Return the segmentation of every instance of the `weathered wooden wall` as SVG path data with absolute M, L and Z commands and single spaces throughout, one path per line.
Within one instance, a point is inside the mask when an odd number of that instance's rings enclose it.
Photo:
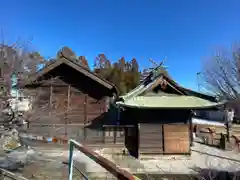
M 94 122 L 99 120 L 99 117 L 107 111 L 108 101 L 109 97 L 105 97 L 101 99 L 95 99 L 87 94 L 82 93 L 81 91 L 59 80 L 54 80 L 54 82 L 44 84 L 40 87 L 30 90 L 35 98 L 33 106 L 33 110 L 29 113 L 31 123 L 40 124 L 46 124 L 53 125 L 48 130 L 50 135 L 66 136 L 73 137 L 80 140 L 82 143 L 91 144 L 124 144 L 124 134 L 123 129 L 103 128 L 101 126 L 105 124 L 98 124 L 98 128 L 94 130 L 87 128 Z M 72 130 L 71 124 L 78 124 L 79 129 L 78 131 Z M 55 125 L 58 124 L 58 127 Z M 76 134 L 72 134 L 75 132 Z
M 154 153 L 158 154 L 163 153 L 163 143 L 164 139 L 163 132 L 163 125 L 161 124 L 148 124 L 140 123 L 139 126 L 139 153 L 142 154 L 148 153 L 150 154 L 154 154 Z
M 56 84 L 56 82 L 51 83 L 54 85 L 48 84 L 50 85 L 45 85 L 31 91 L 35 91 L 35 97 L 37 98 L 32 108 L 41 111 L 46 116 L 51 119 L 49 123 L 73 123 L 88 124 L 101 114 L 106 111 L 106 99 L 104 98 L 99 100 L 91 97 L 87 94 L 82 93 L 81 91 L 76 89 L 65 83 L 58 80 Z M 43 122 L 43 119 L 40 120 Z
M 190 153 L 190 144 L 191 140 L 190 135 L 190 126 L 188 122 L 190 115 L 190 110 L 162 110 L 134 109 L 130 109 L 125 112 L 124 116 L 125 123 L 128 122 L 133 124 L 139 124 L 138 132 L 134 132 L 139 134 L 139 141 L 132 141 L 133 137 L 126 136 L 126 141 L 130 142 L 126 147 L 134 147 L 136 143 L 139 143 L 138 148 L 138 152 L 141 154 L 186 154 Z
M 142 154 L 188 154 L 190 151 L 190 142 L 189 125 L 187 124 L 145 124 L 141 123 L 139 129 L 139 153 Z

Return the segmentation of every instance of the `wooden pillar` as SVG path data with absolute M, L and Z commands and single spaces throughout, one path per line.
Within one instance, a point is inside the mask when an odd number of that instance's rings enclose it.
M 71 94 L 71 87 L 72 86 L 68 85 L 68 89 L 67 102 L 67 117 L 68 115 L 69 110 L 70 106 Z M 69 118 L 68 121 L 69 123 Z
M 105 135 L 106 129 L 103 125 L 102 130 L 102 141 L 104 145 L 105 142 Z
M 115 132 L 113 132 L 114 134 L 114 142 L 113 140 L 114 144 L 116 144 L 116 137 L 117 133 L 116 135 L 117 131 L 116 133 L 117 129 L 117 126 L 115 126 L 111 129 Z
M 52 122 L 51 124 L 53 129 L 53 124 L 54 126 L 52 119 L 52 114 L 53 106 L 52 108 L 53 102 L 53 86 L 51 82 L 50 87 L 50 95 L 49 99 L 50 97 L 49 102 L 49 110 L 50 108 L 49 114 L 50 118 Z M 50 136 L 54 135 L 50 132 L 52 131 L 49 132 Z
M 88 116 L 88 110 L 87 106 L 88 102 L 88 96 L 86 93 L 84 96 L 84 140 L 86 140 L 86 128 L 85 127 L 87 123 L 88 119 L 87 114 Z
M 163 152 L 165 152 L 165 139 L 164 128 L 164 124 L 161 125 L 162 131 L 162 142 Z
M 104 111 L 104 112 L 108 112 L 109 108 L 109 105 L 110 101 L 109 97 L 105 97 L 104 104 L 104 108 L 105 106 Z M 102 141 L 104 145 L 105 143 L 105 141 L 106 137 L 105 139 L 106 133 L 106 128 L 103 126 L 106 124 L 101 124 L 102 128 Z
M 190 147 L 194 146 L 193 145 L 193 139 L 194 141 L 193 136 L 193 124 L 192 123 L 193 111 L 190 111 L 190 114 L 188 122 L 189 122 L 189 126 L 190 138 Z
M 69 122 L 68 118 L 68 114 L 70 102 L 70 97 L 71 87 L 72 86 L 68 85 L 67 96 L 67 102 L 64 103 L 66 103 L 65 106 L 65 117 L 64 115 L 65 121 L 64 120 L 65 124 L 65 135 L 67 138 L 68 132 L 68 120 Z
M 50 97 L 49 102 L 49 107 L 50 109 L 49 113 L 50 117 L 52 114 L 52 110 L 53 96 L 53 86 L 51 82 L 50 89 L 50 95 L 49 99 Z
M 140 124 L 136 123 L 135 122 L 134 126 L 129 128 L 128 130 L 130 130 L 130 133 L 128 137 L 128 140 L 130 140 L 129 144 L 130 146 L 131 152 L 129 152 L 130 154 L 131 155 L 136 158 L 140 158 L 139 157 L 141 151 L 140 146 L 141 141 L 140 138 Z M 129 137 L 130 135 L 130 139 Z

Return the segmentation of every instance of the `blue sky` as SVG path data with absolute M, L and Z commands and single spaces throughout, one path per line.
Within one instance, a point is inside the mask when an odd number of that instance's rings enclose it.
M 60 0 L 10 0 L 1 2 L 0 21 L 0 28 L 3 30 L 5 38 L 8 42 L 12 42 L 19 37 L 24 40 L 33 37 L 32 48 L 38 51 L 45 57 L 54 57 L 59 49 L 63 46 L 69 46 L 79 55 L 85 55 L 92 66 L 96 54 L 103 53 L 111 60 L 117 60 L 123 56 L 128 60 L 134 57 L 138 60 L 141 68 L 150 67 L 149 57 L 159 62 L 165 57 L 167 57 L 166 65 L 167 65 L 170 73 L 175 80 L 186 87 L 197 89 L 197 82 L 196 73 L 201 70 L 201 61 L 212 54 L 218 47 L 230 47 L 231 43 L 238 42 L 240 38 L 240 13 L 239 9 L 240 5 L 240 0 L 149 0 L 140 0 L 136 1 L 130 0 L 70 0 L 66 1 Z

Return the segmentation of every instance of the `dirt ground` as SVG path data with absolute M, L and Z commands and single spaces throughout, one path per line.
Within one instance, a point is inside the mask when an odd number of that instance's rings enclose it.
M 191 156 L 165 156 L 161 155 L 149 156 L 143 156 L 138 160 L 128 156 L 116 155 L 118 150 L 110 148 L 99 149 L 95 149 L 96 152 L 111 160 L 124 169 L 136 174 L 170 174 L 168 173 L 177 174 L 190 174 L 197 173 L 195 168 L 208 169 L 215 169 L 221 171 L 227 171 L 231 172 L 240 171 L 240 154 L 233 151 L 224 151 L 196 143 L 192 148 L 192 152 Z M 32 180 L 60 180 L 67 179 L 68 170 L 67 166 L 61 163 L 62 161 L 66 161 L 68 157 L 68 152 L 67 147 L 45 144 L 33 144 L 34 149 L 42 154 L 42 161 L 38 161 L 25 167 L 21 173 L 24 176 Z M 116 179 L 108 172 L 86 156 L 79 152 L 75 151 L 74 154 L 74 160 L 76 167 L 82 171 L 85 174 L 93 179 L 97 178 L 98 179 Z M 76 170 L 74 172 L 74 178 L 80 180 L 82 175 Z
M 192 148 L 192 156 L 165 156 L 161 155 L 149 156 L 143 156 L 138 160 L 128 156 L 116 155 L 119 149 L 109 148 L 95 148 L 94 150 L 105 157 L 111 160 L 124 169 L 137 174 L 167 174 L 171 173 L 178 174 L 183 174 L 196 173 L 195 168 L 208 169 L 214 169 L 228 171 L 240 171 L 240 154 L 235 151 L 224 151 L 211 147 L 197 143 Z M 31 180 L 63 180 L 67 179 L 68 171 L 68 166 L 60 162 L 68 160 L 68 147 L 61 145 L 41 143 L 32 141 L 31 145 L 35 151 L 40 152 L 43 158 L 42 159 L 24 167 L 20 174 Z M 74 152 L 74 161 L 77 168 L 82 172 L 93 179 L 108 179 L 116 179 L 108 172 L 86 156 L 79 152 Z M 240 135 L 240 125 L 235 125 L 233 128 L 233 133 Z M 80 180 L 83 178 L 75 168 L 74 173 L 74 179 Z M 225 132 L 225 128 L 217 127 L 217 132 Z
M 68 162 L 68 148 L 67 146 L 42 143 L 32 143 L 32 148 L 42 156 L 41 160 L 36 161 L 24 167 L 19 173 L 30 180 L 64 180 L 68 179 L 68 165 L 61 162 Z M 74 164 L 75 166 L 73 176 L 73 180 L 79 180 L 84 179 L 79 170 L 85 175 L 91 179 L 105 179 L 106 177 L 109 179 L 116 179 L 108 172 L 99 165 L 82 153 L 75 151 L 74 154 Z

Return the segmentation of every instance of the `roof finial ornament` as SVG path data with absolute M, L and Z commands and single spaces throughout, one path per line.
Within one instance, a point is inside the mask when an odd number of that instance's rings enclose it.
M 149 61 L 153 64 L 154 64 L 156 68 L 158 65 L 158 63 L 151 58 L 149 58 Z
M 152 71 L 152 75 L 151 79 L 155 79 L 158 75 L 159 76 L 160 71 L 162 68 L 166 69 L 167 67 L 163 65 L 163 64 L 167 58 L 165 57 L 159 64 L 155 61 L 150 58 L 149 57 L 149 61 L 155 65 L 155 66 Z

